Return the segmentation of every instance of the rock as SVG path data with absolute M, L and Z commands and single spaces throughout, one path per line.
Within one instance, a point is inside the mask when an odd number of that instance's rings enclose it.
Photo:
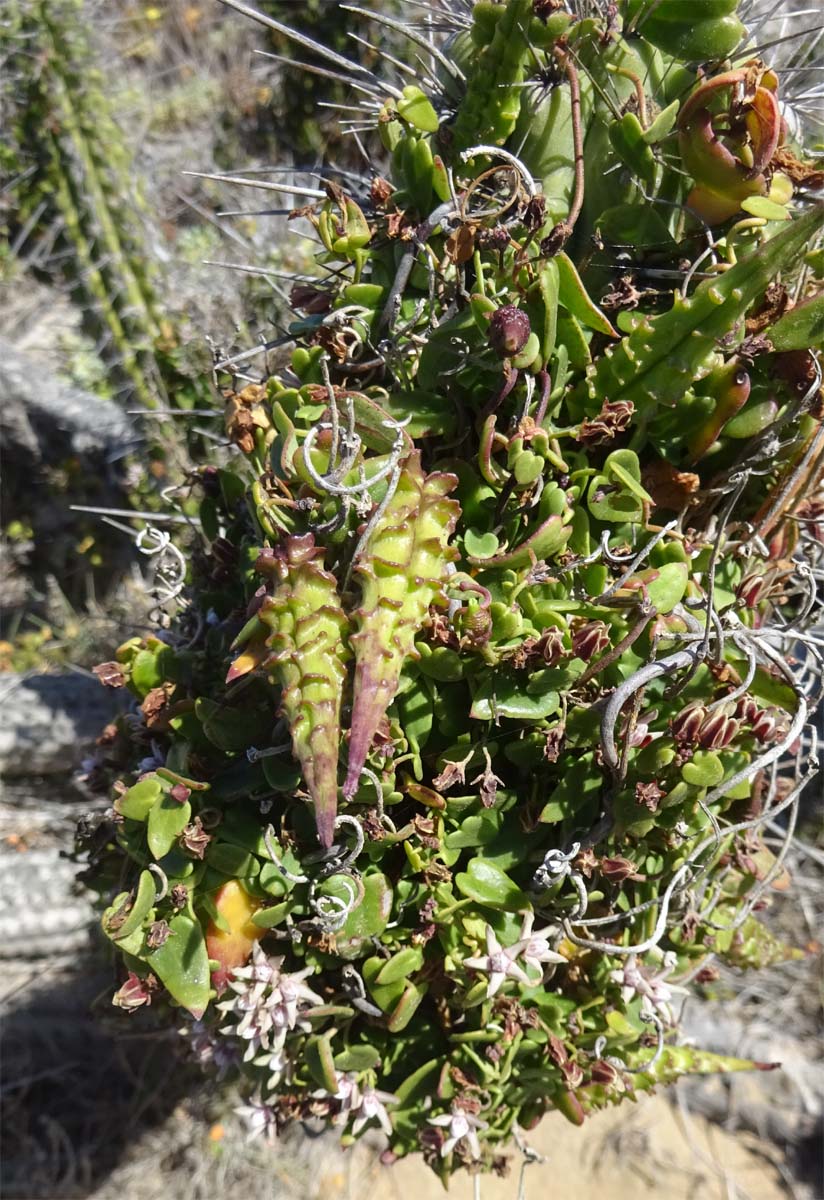
M 77 672 L 60 674 L 21 675 L 0 675 L 0 776 L 29 776 L 70 772 L 79 766 L 84 754 L 118 709 L 115 694 L 107 691 L 96 679 Z
M 63 857 L 57 848 L 43 850 L 0 853 L 0 962 L 31 961 L 37 959 L 49 960 L 86 951 L 90 944 L 90 930 L 95 917 L 89 896 L 79 891 L 76 878 L 78 869 L 76 864 Z
M 80 457 L 120 454 L 134 439 L 134 432 L 128 418 L 115 404 L 64 382 L 47 370 L 36 360 L 18 351 L 9 343 L 0 338 L 0 441 L 7 456 L 11 451 L 29 466 L 36 466 L 72 455 Z

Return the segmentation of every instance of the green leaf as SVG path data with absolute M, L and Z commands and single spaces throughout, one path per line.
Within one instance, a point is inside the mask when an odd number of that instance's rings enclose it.
M 251 919 L 253 924 L 261 928 L 268 929 L 276 927 L 282 923 L 290 907 L 289 902 L 284 902 L 277 905 L 257 910 L 253 915 Z
M 122 925 L 110 935 L 115 942 L 119 942 L 140 928 L 154 905 L 156 896 L 156 885 L 154 877 L 150 871 L 142 871 L 139 878 L 135 899 L 131 909 Z
M 231 752 L 245 750 L 268 737 L 271 733 L 272 717 L 270 713 L 254 707 L 233 708 L 202 696 L 195 703 L 195 714 L 202 724 L 204 734 L 218 749 Z
M 163 793 L 159 800 L 149 812 L 147 836 L 149 848 L 156 859 L 160 859 L 170 851 L 176 839 L 191 819 L 191 803 L 187 800 L 181 804 L 168 793 Z
M 749 689 L 752 695 L 766 704 L 774 705 L 784 709 L 787 713 L 794 714 L 797 707 L 797 697 L 790 685 L 779 679 L 763 668 L 759 666 Z
M 171 647 L 152 639 L 153 644 L 137 653 L 131 667 L 131 683 L 143 698 L 148 692 L 174 677 L 175 656 Z
M 164 944 L 148 954 L 145 959 L 150 968 L 158 977 L 174 1000 L 198 1019 L 203 1015 L 209 1000 L 210 980 L 208 958 L 203 931 L 198 921 L 194 920 L 185 912 L 172 917 L 169 923 L 172 932 Z
M 523 681 L 516 676 L 500 674 L 493 674 L 483 681 L 474 694 L 470 717 L 477 720 L 486 720 L 506 717 L 518 720 L 539 720 L 557 712 L 560 706 L 559 692 L 549 688 L 538 694 L 533 694 L 525 689 Z
M 689 569 L 686 563 L 670 562 L 652 570 L 649 574 L 653 576 L 646 585 L 647 595 L 659 614 L 668 614 L 682 600 L 686 590 L 689 576 Z
M 316 1035 L 308 1039 L 304 1047 L 303 1055 L 307 1067 L 318 1086 L 334 1094 L 338 1092 L 338 1085 L 330 1039 L 328 1035 Z
M 689 762 L 685 763 L 681 771 L 682 778 L 692 786 L 705 787 L 713 787 L 724 779 L 724 768 L 720 758 L 713 753 L 705 751 L 697 751 Z
M 418 642 L 415 647 L 420 655 L 418 666 L 421 673 L 440 682 L 454 682 L 461 679 L 463 675 L 463 661 L 458 652 L 446 646 L 437 646 L 433 648 L 426 642 Z
M 652 498 L 640 483 L 641 475 L 640 463 L 634 451 L 627 449 L 620 449 L 612 452 L 606 459 L 604 470 L 608 477 L 612 475 L 620 481 L 626 489 L 639 499 L 648 503 L 653 503 Z
M 481 813 L 471 815 L 465 818 L 458 829 L 451 832 L 444 837 L 444 847 L 449 850 L 486 845 L 494 841 L 500 830 L 503 819 L 503 814 L 496 810 L 487 810 Z
M 754 195 L 742 200 L 740 206 L 742 210 L 756 217 L 771 221 L 785 221 L 790 220 L 790 214 L 787 208 L 764 196 Z
M 594 755 L 588 752 L 571 765 L 549 798 L 540 815 L 540 820 L 549 824 L 573 818 L 579 820 L 593 808 L 603 786 L 603 778 L 594 761 Z
M 467 554 L 478 560 L 492 558 L 499 549 L 499 541 L 496 535 L 492 532 L 484 533 L 468 528 L 464 534 L 464 547 Z
M 375 979 L 375 983 L 379 985 L 391 984 L 406 978 L 422 966 L 424 959 L 423 951 L 419 947 L 408 946 L 398 951 L 387 960 Z
M 680 100 L 676 99 L 671 104 L 661 111 L 644 132 L 644 139 L 650 146 L 662 140 L 671 132 L 675 125 L 680 107 Z
M 334 1062 L 336 1070 L 344 1072 L 359 1072 L 374 1069 L 380 1061 L 380 1052 L 372 1045 L 353 1045 L 335 1055 Z
M 229 877 L 239 879 L 258 875 L 260 868 L 260 863 L 254 856 L 242 847 L 228 842 L 214 841 L 209 846 L 206 852 L 206 860 L 210 867 Z
M 432 1059 L 408 1076 L 395 1092 L 398 1099 L 404 1105 L 426 1094 L 429 1089 L 429 1079 L 442 1065 L 440 1059 Z
M 400 1032 L 408 1025 L 428 991 L 428 985 L 421 985 L 410 982 L 388 1019 L 387 1028 L 392 1033 Z
M 824 348 L 824 291 L 819 294 L 798 305 L 787 313 L 774 325 L 767 330 L 767 337 L 777 351 L 816 349 Z
M 614 339 L 619 335 L 605 315 L 590 298 L 573 262 L 563 251 L 555 257 L 559 273 L 559 299 L 566 309 L 585 326 Z
M 391 884 L 385 875 L 379 872 L 371 872 L 363 877 L 364 895 L 359 905 L 350 913 L 345 924 L 336 936 L 339 945 L 348 941 L 359 941 L 379 936 L 385 928 L 391 914 L 393 895 Z M 348 902 L 351 895 L 351 887 L 348 876 L 333 876 L 319 886 L 317 894 L 335 896 Z
M 515 548 L 491 558 L 479 559 L 468 556 L 471 563 L 489 568 L 525 566 L 531 564 L 533 558 L 542 559 L 553 557 L 562 551 L 571 534 L 571 526 L 565 526 L 561 517 L 554 514 L 541 524 L 534 532 Z
M 436 133 L 439 127 L 439 120 L 435 109 L 421 89 L 412 85 L 404 87 L 402 96 L 397 102 L 396 106 L 398 114 L 405 120 L 416 128 L 426 133 Z
M 156 775 L 150 775 L 136 783 L 122 795 L 117 797 L 114 803 L 115 811 L 132 820 L 145 821 L 151 810 L 159 798 L 162 790 L 160 782 Z
M 504 871 L 493 862 L 476 857 L 470 860 L 465 873 L 460 873 L 456 876 L 455 883 L 458 890 L 462 895 L 486 906 L 507 911 L 520 911 L 530 906 L 529 899 Z

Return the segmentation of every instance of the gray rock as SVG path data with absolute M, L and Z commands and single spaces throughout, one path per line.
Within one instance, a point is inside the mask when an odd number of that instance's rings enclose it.
M 79 456 L 100 455 L 117 457 L 134 439 L 134 432 L 128 417 L 113 403 L 66 383 L 46 369 L 36 360 L 17 350 L 7 341 L 0 339 L 0 437 L 6 454 L 15 453 L 30 465 L 38 465 L 70 454 Z
M 0 675 L 0 776 L 30 776 L 70 772 L 78 767 L 85 753 L 117 710 L 117 698 L 94 678 L 76 672 L 22 676 L 10 674 Z

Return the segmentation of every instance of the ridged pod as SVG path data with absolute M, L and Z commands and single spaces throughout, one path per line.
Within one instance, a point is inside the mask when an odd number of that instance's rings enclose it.
M 586 382 L 580 386 L 577 399 L 583 400 L 589 416 L 599 411 L 605 397 L 611 401 L 628 400 L 640 411 L 676 404 L 702 372 L 702 366 L 721 338 L 733 331 L 748 309 L 782 267 L 791 264 L 824 224 L 824 204 L 788 225 L 756 251 L 717 278 L 705 280 L 688 300 L 676 295 L 672 309 L 657 317 L 645 319 L 613 349 L 609 347 L 589 370 Z
M 687 1075 L 701 1075 L 724 1074 L 755 1070 L 770 1070 L 780 1064 L 764 1063 L 718 1054 L 688 1046 L 666 1046 L 655 1063 L 646 1067 L 633 1076 L 633 1088 L 637 1091 L 651 1091 L 655 1086 L 670 1084 Z M 570 1094 L 576 1102 L 571 1113 L 562 1105 L 557 1105 L 573 1123 L 580 1124 L 585 1116 L 610 1105 L 620 1103 L 623 1097 L 623 1089 L 612 1090 L 600 1084 L 590 1084 Z M 637 1070 L 649 1057 L 648 1052 L 633 1050 L 627 1054 L 627 1065 Z
M 313 534 L 287 537 L 276 558 L 280 583 L 274 595 L 261 606 L 259 617 L 272 631 L 267 643 L 273 652 L 267 665 L 272 667 L 283 689 L 281 709 L 289 724 L 295 756 L 299 762 L 313 802 L 319 838 L 326 849 L 332 844 L 337 805 L 337 769 L 340 734 L 340 712 L 347 653 L 344 639 L 348 621 L 339 604 L 335 577 L 322 568 L 323 549 L 316 547 Z
M 356 569 L 362 581 L 362 604 L 356 615 L 357 630 L 350 639 L 355 651 L 356 663 L 348 770 L 343 793 L 350 798 L 355 791 L 377 726 L 395 695 L 404 661 L 415 656 L 414 637 L 423 625 L 430 605 L 441 600 L 448 564 L 458 553 L 447 545 L 461 511 L 457 501 L 447 498 L 457 483 L 457 477 L 443 472 L 424 475 L 418 450 L 407 458 L 394 495 L 374 532 Z

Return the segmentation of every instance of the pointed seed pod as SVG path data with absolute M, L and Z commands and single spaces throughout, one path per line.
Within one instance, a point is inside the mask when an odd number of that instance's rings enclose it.
M 294 749 L 313 802 L 320 843 L 328 848 L 332 842 L 337 806 L 337 770 L 340 735 L 340 707 L 348 652 L 344 643 L 348 622 L 338 600 L 335 577 L 322 568 L 323 548 L 316 547 L 313 534 L 290 536 L 274 555 L 280 582 L 275 594 L 260 607 L 259 617 L 272 631 L 267 643 L 273 654 L 269 661 L 283 689 L 281 709 L 289 724 Z
M 457 502 L 446 497 L 458 483 L 455 476 L 442 472 L 424 475 L 418 450 L 409 455 L 399 479 L 397 489 L 371 536 L 357 570 L 362 582 L 362 604 L 356 615 L 357 630 L 351 638 L 356 660 L 348 771 L 343 792 L 348 798 L 354 794 L 377 727 L 396 693 L 403 663 L 416 655 L 414 639 L 426 618 L 430 605 L 442 603 L 448 565 L 458 553 L 447 545 L 461 511 Z

